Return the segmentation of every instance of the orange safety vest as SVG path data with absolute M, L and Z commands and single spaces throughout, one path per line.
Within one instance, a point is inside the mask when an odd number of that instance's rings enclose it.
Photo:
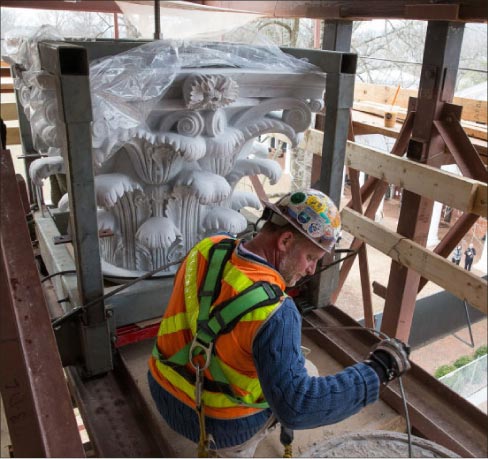
M 202 397 L 206 415 L 214 418 L 229 419 L 251 415 L 267 407 L 253 361 L 252 352 L 253 340 L 260 328 L 283 303 L 285 282 L 279 273 L 266 264 L 242 257 L 235 248 L 228 253 L 228 259 L 222 263 L 218 285 L 209 312 L 216 314 L 226 304 L 250 291 L 257 284 L 265 285 L 267 292 L 272 286 L 274 294 L 257 304 L 249 304 L 236 323 L 232 323 L 232 328 L 223 323 L 223 329 L 214 342 L 211 366 L 205 370 L 205 383 Z M 193 367 L 188 361 L 186 348 L 193 341 L 197 331 L 203 283 L 205 282 L 211 250 L 229 238 L 222 236 L 215 236 L 201 241 L 189 252 L 176 275 L 173 292 L 159 329 L 155 350 L 149 361 L 149 366 L 153 376 L 163 388 L 188 406 L 195 408 L 195 372 Z M 186 354 L 183 364 L 175 365 L 170 357 L 179 354 Z M 217 367 L 218 371 L 213 372 L 212 368 Z M 222 379 L 229 384 L 221 383 Z M 222 378 L 214 376 L 220 374 Z

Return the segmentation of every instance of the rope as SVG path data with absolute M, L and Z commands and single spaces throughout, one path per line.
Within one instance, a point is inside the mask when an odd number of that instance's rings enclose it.
M 197 453 L 197 457 L 202 457 L 204 458 L 209 457 L 208 444 L 208 440 L 206 432 L 204 408 L 202 404 L 199 409 L 197 407 L 197 412 L 199 420 L 199 427 L 200 431 L 198 447 Z
M 292 444 L 287 444 L 289 445 L 284 445 L 284 451 L 283 458 L 292 458 L 293 456 L 293 451 Z

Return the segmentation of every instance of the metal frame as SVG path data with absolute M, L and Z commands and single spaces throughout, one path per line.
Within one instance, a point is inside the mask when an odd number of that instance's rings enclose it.
M 67 174 L 67 183 L 70 205 L 70 226 L 75 255 L 69 253 L 68 248 L 54 244 L 52 240 L 60 235 L 52 220 L 36 214 L 38 238 L 41 243 L 41 251 L 51 272 L 69 269 L 76 269 L 76 283 L 73 276 L 67 275 L 53 281 L 59 297 L 70 299 L 64 312 L 68 313 L 78 307 L 80 314 L 72 315 L 56 329 L 64 364 L 72 364 L 80 360 L 83 364 L 85 375 L 92 376 L 109 371 L 112 367 L 113 340 L 116 327 L 159 317 L 164 311 L 163 302 L 168 300 L 172 286 L 172 278 L 162 278 L 156 281 L 147 281 L 111 298 L 108 306 L 101 299 L 108 290 L 104 289 L 101 271 L 91 159 L 91 136 L 90 132 L 91 106 L 88 72 L 88 63 L 95 59 L 116 54 L 143 44 L 148 41 L 98 40 L 87 42 L 40 42 L 39 47 L 42 69 L 50 73 L 56 81 L 56 90 L 60 115 L 64 132 L 64 145 L 63 152 Z M 300 58 L 304 57 L 321 68 L 327 75 L 325 104 L 327 113 L 326 126 L 327 134 L 324 148 L 322 176 L 318 187 L 338 201 L 341 189 L 347 129 L 353 97 L 354 78 L 357 61 L 356 54 L 342 52 L 283 48 L 285 52 Z M 135 294 L 139 308 L 133 308 Z M 329 282 L 321 282 L 326 288 L 330 288 Z M 74 258 L 74 265 L 68 261 Z M 80 333 L 73 333 L 77 328 Z
M 39 44 L 41 68 L 51 74 L 55 81 L 57 101 L 63 140 L 62 154 L 65 163 L 70 210 L 70 225 L 75 256 L 74 256 L 77 279 L 78 298 L 82 306 L 91 302 L 91 308 L 83 308 L 81 317 L 76 318 L 79 329 L 84 369 L 87 376 L 97 375 L 112 369 L 112 354 L 110 332 L 103 299 L 103 280 L 101 272 L 93 175 L 92 171 L 91 138 L 91 103 L 88 74 L 89 70 L 86 52 L 83 48 L 65 43 L 52 43 L 44 42 Z
M 322 191 L 324 191 L 338 206 L 340 202 L 346 143 L 348 138 L 350 119 L 350 111 L 353 105 L 354 83 L 357 64 L 357 54 L 330 50 L 320 50 L 322 51 L 282 48 L 287 52 L 299 57 L 305 57 L 312 63 L 318 66 L 327 74 L 325 98 L 325 111 L 326 115 L 323 124 L 324 136 L 320 174 L 320 179 L 311 186 Z M 315 277 L 303 294 L 306 301 L 318 307 L 324 306 L 330 303 L 330 297 L 338 282 L 338 265 Z M 347 45 L 341 41 L 350 41 L 346 33 L 353 29 L 345 26 L 342 28 L 336 28 L 335 31 L 342 31 L 340 41 L 335 40 L 336 45 L 343 48 Z

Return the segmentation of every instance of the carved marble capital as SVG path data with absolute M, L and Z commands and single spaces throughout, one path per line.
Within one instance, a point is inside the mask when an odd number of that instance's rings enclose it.
M 93 117 L 92 141 L 99 228 L 112 230 L 113 236 L 101 239 L 102 266 L 105 274 L 120 277 L 124 272 L 128 276 L 154 269 L 179 259 L 197 242 L 204 237 L 219 231 L 236 234 L 246 229 L 247 223 L 239 210 L 247 206 L 258 208 L 261 202 L 254 194 L 235 190 L 237 184 L 244 176 L 263 174 L 274 184 L 280 177 L 281 167 L 270 159 L 252 158 L 253 144 L 263 134 L 278 133 L 287 137 L 292 145 L 298 144 L 304 131 L 309 128 L 313 112 L 322 109 L 326 75 L 318 72 L 301 73 L 293 70 L 270 71 L 253 68 L 210 67 L 180 68 L 161 100 L 149 103 L 130 100 L 118 105 L 113 105 L 113 95 L 92 94 Z M 62 163 L 44 160 L 32 173 L 37 182 L 51 173 L 62 171 Z M 46 121 L 54 116 L 47 105 L 43 116 Z M 176 266 L 163 270 L 163 274 L 173 274 Z

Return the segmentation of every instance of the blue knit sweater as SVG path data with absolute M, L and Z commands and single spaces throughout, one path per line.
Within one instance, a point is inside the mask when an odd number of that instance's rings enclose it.
M 272 412 L 284 426 L 294 430 L 309 429 L 338 422 L 356 413 L 363 407 L 378 400 L 380 382 L 376 373 L 369 365 L 361 363 L 348 367 L 335 375 L 322 377 L 309 377 L 305 368 L 305 360 L 301 351 L 301 317 L 292 298 L 286 298 L 281 306 L 259 331 L 253 343 L 253 357 L 265 398 L 271 408 L 253 415 L 231 420 L 223 420 L 206 417 L 207 432 L 212 434 L 218 448 L 230 447 L 243 443 L 255 434 L 267 420 Z M 148 377 L 151 393 L 161 414 L 171 428 L 194 442 L 198 442 L 199 434 L 198 418 L 195 411 L 175 398 L 160 386 L 149 372 Z
M 309 377 L 305 367 L 305 361 L 301 349 L 301 335 L 302 319 L 292 298 L 286 298 L 281 306 L 261 328 L 254 339 L 253 348 L 253 356 L 264 395 L 270 408 L 253 415 L 230 420 L 225 420 L 206 417 L 207 434 L 212 434 L 218 448 L 226 448 L 244 443 L 258 431 L 273 413 L 284 426 L 294 430 L 308 429 L 336 423 L 356 413 L 365 406 L 378 400 L 380 381 L 375 371 L 367 364 L 361 363 L 351 366 L 333 376 Z M 196 411 L 181 402 L 160 386 L 149 372 L 148 377 L 150 390 L 159 411 L 170 427 L 185 437 L 197 443 L 200 431 Z M 241 255 L 252 260 L 266 261 L 243 249 L 239 244 L 238 249 Z

